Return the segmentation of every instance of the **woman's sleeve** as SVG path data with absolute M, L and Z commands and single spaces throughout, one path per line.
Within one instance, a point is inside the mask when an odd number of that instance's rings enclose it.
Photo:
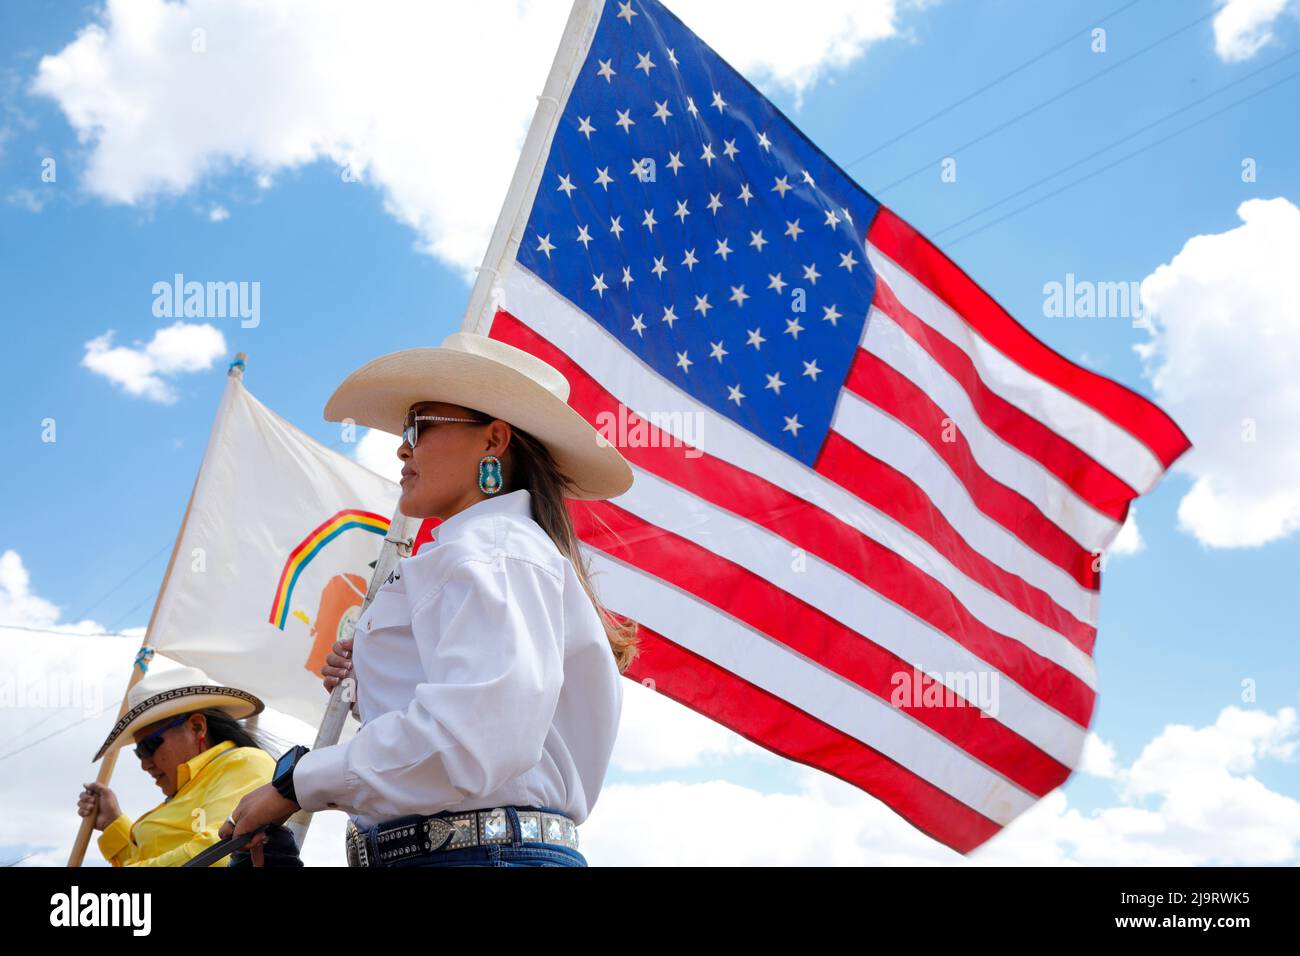
M 562 581 L 554 571 L 522 558 L 498 552 L 494 559 L 464 558 L 450 568 L 440 584 L 424 591 L 409 573 L 406 580 L 412 629 L 424 674 L 406 709 L 383 714 L 364 725 L 350 741 L 304 755 L 293 773 L 298 802 L 306 810 L 338 809 L 373 816 L 431 813 L 493 792 L 540 761 L 563 681 Z

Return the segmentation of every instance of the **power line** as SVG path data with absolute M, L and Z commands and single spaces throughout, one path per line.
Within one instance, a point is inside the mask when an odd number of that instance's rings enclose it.
M 1218 9 L 1213 9 L 1205 14 L 1191 21 L 1134 53 L 1029 108 L 1021 113 L 959 146 L 948 150 L 934 159 L 918 167 L 911 172 L 878 190 L 871 190 L 878 197 L 920 174 L 935 167 L 937 163 L 986 139 L 1087 85 L 1120 68 L 1216 14 Z
M 138 567 L 122 579 L 107 592 L 76 614 L 71 616 L 71 620 L 78 621 L 83 620 L 86 615 L 147 567 L 172 546 L 172 542 L 168 542 Z
M 1116 160 L 1064 185 L 1059 188 L 1017 208 L 947 243 L 943 248 L 947 249 L 989 228 L 1037 205 L 1042 202 L 1117 166 L 1202 124 L 1207 121 L 1287 82 L 1300 76 L 1299 70 L 1230 104 L 1149 144 L 1123 156 Z
M 1177 116 L 1295 56 L 1300 54 L 1300 50 L 1295 50 L 1250 73 L 1220 87 L 1199 99 L 1187 104 L 1075 161 L 1070 163 L 978 210 L 928 235 L 933 239 L 962 225 L 1080 165 Z
M 17 749 L 0 756 L 0 763 L 48 740 L 53 738 L 88 721 L 96 719 L 104 714 L 105 710 L 101 709 L 98 713 L 87 716 Z
M 83 632 L 68 630 L 61 630 L 50 628 L 40 628 L 14 624 L 0 623 L 0 631 L 7 630 L 14 630 L 26 632 L 64 636 L 93 637 L 128 637 L 137 638 L 141 635 L 128 634 L 121 632 L 106 631 L 96 632 Z
M 1134 6 L 1142 0 L 1132 0 L 1098 20 L 1091 22 L 1089 26 L 1074 31 L 1057 43 L 961 98 L 951 103 L 914 125 L 844 165 L 845 169 L 861 162 L 946 114 L 1043 59 L 1076 39 L 1080 34 L 1088 32 Z

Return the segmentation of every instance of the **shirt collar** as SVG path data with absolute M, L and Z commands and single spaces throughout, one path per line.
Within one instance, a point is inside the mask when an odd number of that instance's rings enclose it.
M 236 746 L 233 741 L 227 740 L 212 747 L 177 767 L 176 786 L 177 792 L 191 780 L 198 776 L 201 772 L 214 758 Z
M 439 543 L 447 541 L 461 533 L 465 524 L 480 517 L 495 514 L 517 514 L 531 517 L 531 497 L 528 489 L 519 489 L 511 492 L 486 498 L 474 504 L 443 521 L 433 529 L 432 534 L 434 541 Z

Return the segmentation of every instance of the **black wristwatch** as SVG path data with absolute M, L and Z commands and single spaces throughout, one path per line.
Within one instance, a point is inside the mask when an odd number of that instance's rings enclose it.
M 310 748 L 302 745 L 296 745 L 281 756 L 277 762 L 271 783 L 278 792 L 289 801 L 298 804 L 294 787 L 293 772 L 302 756 L 310 752 Z

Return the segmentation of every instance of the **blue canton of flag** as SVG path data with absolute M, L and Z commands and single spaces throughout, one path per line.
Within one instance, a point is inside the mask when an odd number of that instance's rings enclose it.
M 663 377 L 769 443 L 811 466 L 826 438 L 845 377 L 857 350 L 877 281 L 866 257 L 864 235 L 879 206 L 747 81 L 655 0 L 607 4 L 553 141 L 517 261 L 568 299 Z

